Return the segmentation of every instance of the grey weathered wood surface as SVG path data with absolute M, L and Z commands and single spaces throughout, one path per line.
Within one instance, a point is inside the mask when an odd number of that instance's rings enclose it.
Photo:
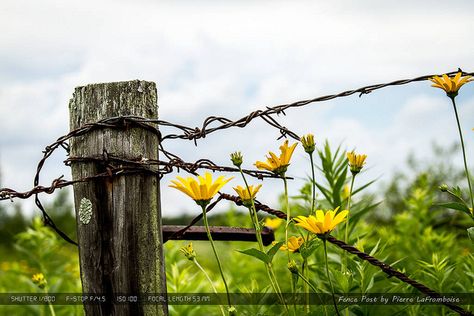
M 76 212 L 82 286 L 84 293 L 118 293 L 129 294 L 166 292 L 166 278 L 162 242 L 159 181 L 158 176 L 151 174 L 134 174 L 108 178 L 74 185 L 74 197 Z M 155 82 L 136 81 L 94 84 L 76 88 L 69 105 L 71 131 L 85 124 L 111 117 L 131 115 L 154 119 L 158 118 L 157 95 Z M 158 136 L 151 132 L 137 127 L 130 127 L 126 129 L 108 129 L 97 130 L 83 136 L 72 139 L 70 143 L 72 157 L 84 157 L 101 155 L 105 152 L 131 160 L 143 158 L 158 159 Z M 167 307 L 163 305 L 116 305 L 107 303 L 98 305 L 85 305 L 86 315 L 167 315 Z M 94 162 L 82 162 L 72 164 L 72 179 L 78 179 L 106 171 L 104 167 Z M 81 222 L 78 215 L 80 202 L 84 197 L 92 202 L 92 217 L 88 224 Z

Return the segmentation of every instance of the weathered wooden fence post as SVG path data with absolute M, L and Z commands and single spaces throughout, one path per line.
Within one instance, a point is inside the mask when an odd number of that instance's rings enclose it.
M 82 285 L 84 293 L 92 293 L 123 294 L 125 300 L 135 300 L 126 296 L 142 293 L 166 293 L 166 278 L 162 243 L 159 178 L 155 173 L 135 173 L 103 178 L 74 185 L 74 197 L 76 213 Z M 123 116 L 136 116 L 155 119 L 158 117 L 156 83 L 136 80 L 125 82 L 94 84 L 76 88 L 69 105 L 71 130 L 107 118 Z M 107 127 L 94 130 L 82 136 L 72 139 L 70 143 L 71 157 L 119 157 L 129 160 L 158 159 L 158 136 L 152 131 L 132 125 L 125 128 L 113 128 Z M 84 305 L 86 315 L 167 315 L 167 305 L 123 304 L 113 304 Z M 78 160 L 72 164 L 73 179 L 80 179 L 107 171 L 104 163 L 92 160 Z M 115 165 L 127 166 L 127 164 L 111 161 Z M 91 205 L 91 213 L 87 210 Z

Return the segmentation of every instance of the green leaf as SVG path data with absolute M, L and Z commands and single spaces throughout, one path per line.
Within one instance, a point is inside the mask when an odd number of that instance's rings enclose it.
M 461 202 L 459 203 L 463 203 L 466 204 L 466 203 L 462 197 L 462 192 L 460 188 L 458 187 L 452 187 L 451 190 L 447 189 L 449 190 L 445 191 L 447 193 L 457 200 Z
M 471 215 L 470 210 L 466 205 L 461 203 L 455 202 L 448 202 L 444 203 L 434 204 L 437 206 L 444 207 L 450 209 L 456 210 L 464 212 L 469 215 Z
M 373 248 L 369 254 L 370 256 L 374 256 L 377 251 L 379 247 L 380 243 L 381 240 L 379 239 L 377 243 Z
M 299 250 L 302 257 L 305 259 L 311 256 L 314 252 L 321 244 L 319 241 L 320 240 L 312 240 L 310 241 L 304 242 L 301 246 Z
M 241 250 L 237 250 L 237 251 L 246 255 L 254 257 L 264 262 L 265 263 L 270 263 L 271 261 L 267 254 L 264 253 L 259 250 L 254 248 L 249 248 L 251 249 Z
M 471 227 L 467 229 L 468 235 L 471 241 L 474 243 L 474 227 Z
M 321 185 L 317 183 L 315 183 L 317 187 L 328 201 L 331 205 L 333 205 L 332 198 L 329 191 L 324 187 Z
M 283 244 L 285 242 L 278 242 L 270 248 L 266 254 L 269 260 L 268 263 L 271 263 L 275 254 L 276 254 L 279 249 Z
M 346 173 L 342 173 L 344 174 L 341 174 L 334 185 L 333 190 L 333 198 L 334 204 L 333 206 L 334 208 L 340 205 L 341 205 L 341 199 L 340 194 L 342 190 L 342 188 L 346 180 Z
M 374 179 L 376 180 L 373 180 L 362 186 L 356 189 L 354 189 L 353 193 L 352 191 L 352 196 L 353 196 L 359 192 L 363 190 L 378 180 L 379 179 Z
M 295 288 L 297 288 L 297 284 L 299 279 L 299 275 L 292 273 L 292 278 L 293 288 L 297 289 Z
M 373 210 L 383 202 L 379 202 L 366 206 L 364 206 L 361 210 L 354 214 L 351 214 L 350 217 L 350 226 L 352 227 L 360 220 L 362 216 L 369 212 Z
M 336 166 L 335 173 L 337 176 L 345 175 L 347 174 L 348 166 L 348 162 L 346 157 L 344 156 L 340 156 L 339 160 L 336 162 Z

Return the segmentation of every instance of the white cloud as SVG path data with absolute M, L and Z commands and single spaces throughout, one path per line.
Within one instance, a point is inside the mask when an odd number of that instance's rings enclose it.
M 394 79 L 450 70 L 459 66 L 472 71 L 473 42 L 468 40 L 474 28 L 470 14 L 474 5 L 471 1 L 431 5 L 426 1 L 390 3 L 375 1 L 354 4 L 342 1 L 320 3 L 310 2 L 199 2 L 109 1 L 72 3 L 55 0 L 46 0 L 38 3 L 21 0 L 2 1 L 0 25 L 3 31 L 0 35 L 0 117 L 1 127 L 0 146 L 4 184 L 16 188 L 28 189 L 41 149 L 68 130 L 68 101 L 75 86 L 96 82 L 129 80 L 138 78 L 158 82 L 160 118 L 197 127 L 208 115 L 220 115 L 235 119 L 265 106 L 284 103 Z M 343 101 L 326 102 L 288 111 L 288 116 L 279 118 L 280 122 L 299 133 L 314 132 L 320 140 L 327 138 L 334 144 L 344 141 L 348 148 L 354 147 L 369 154 L 370 175 L 388 174 L 412 150 L 428 153 L 432 138 L 446 145 L 458 139 L 450 106 L 441 93 L 436 95 L 417 84 L 417 88 L 390 88 L 359 99 L 355 96 Z M 192 143 L 178 142 L 170 144 L 170 148 L 189 160 L 208 157 L 220 163 L 227 163 L 227 154 L 237 148 L 246 152 L 247 161 L 260 160 L 268 149 L 277 149 L 278 132 L 267 128 L 263 122 L 254 122 L 246 129 L 235 129 L 210 135 L 195 148 Z M 191 207 L 174 192 L 163 187 L 166 214 Z M 472 98 L 459 105 L 462 118 L 473 117 L 474 103 Z M 58 156 L 48 167 L 46 179 L 68 171 L 63 168 L 55 171 L 62 158 Z M 293 173 L 304 175 L 305 156 L 297 155 Z M 273 201 L 280 184 L 272 184 L 263 197 Z M 361 113 L 351 110 L 353 105 L 361 108 Z M 387 104 L 401 110 L 387 110 Z M 464 93 L 473 96 L 467 85 Z

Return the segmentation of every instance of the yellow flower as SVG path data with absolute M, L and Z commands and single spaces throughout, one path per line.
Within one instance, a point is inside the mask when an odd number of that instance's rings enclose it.
M 265 218 L 264 226 L 265 226 L 273 230 L 274 230 L 278 229 L 281 225 L 283 221 L 282 219 L 278 218 L 272 218 L 269 217 Z
M 227 179 L 223 176 L 219 176 L 213 183 L 213 181 L 211 173 L 207 172 L 202 176 L 198 176 L 197 181 L 194 177 L 183 178 L 178 175 L 177 180 L 172 180 L 172 185 L 169 185 L 169 187 L 176 188 L 190 197 L 198 204 L 202 206 L 207 205 L 217 192 L 228 182 L 234 178 L 232 177 Z
M 45 278 L 43 274 L 44 273 L 37 273 L 33 275 L 32 278 L 33 283 L 35 283 L 39 288 L 43 289 L 46 285 L 47 283 Z
M 357 154 L 353 151 L 351 152 L 347 152 L 347 157 L 349 162 L 349 166 L 352 173 L 355 174 L 359 173 L 363 167 L 365 163 L 365 158 L 366 160 L 367 155 L 363 154 Z
M 448 96 L 453 98 L 458 95 L 458 91 L 465 83 L 472 81 L 472 76 L 467 76 L 461 77 L 462 73 L 458 72 L 454 77 L 450 77 L 445 74 L 441 77 L 435 76 L 429 80 L 434 83 L 432 86 L 433 87 L 439 88 L 445 91 Z
M 185 255 L 187 259 L 193 261 L 196 256 L 196 252 L 194 251 L 192 243 L 190 243 L 186 246 L 184 246 L 180 248 L 180 251 Z
M 282 245 L 279 249 L 285 251 L 288 250 L 291 252 L 297 252 L 301 246 L 304 242 L 304 239 L 301 237 L 290 236 L 292 237 L 288 238 L 288 244 L 286 245 Z
M 314 135 L 312 134 L 308 134 L 301 137 L 301 142 L 306 153 L 307 152 L 309 154 L 313 153 L 315 149 Z
M 256 161 L 255 165 L 258 169 L 262 169 L 267 170 L 273 172 L 278 175 L 282 176 L 287 170 L 288 165 L 289 167 L 291 157 L 297 144 L 295 143 L 289 147 L 288 144 L 288 140 L 286 140 L 279 148 L 281 152 L 279 157 L 270 151 L 268 156 L 266 156 L 267 160 L 266 162 Z
M 325 234 L 330 232 L 340 223 L 344 221 L 349 211 L 345 210 L 337 213 L 339 207 L 334 210 L 329 210 L 324 213 L 323 210 L 316 210 L 316 216 L 310 215 L 309 217 L 301 216 L 296 217 L 295 220 L 297 223 L 296 225 L 301 227 L 313 233 L 318 235 Z
M 251 203 L 251 200 L 254 200 L 256 196 L 257 192 L 258 192 L 262 185 L 260 184 L 255 186 L 254 185 L 250 185 L 247 190 L 247 188 L 246 187 L 238 186 L 233 188 L 239 196 L 245 206 L 248 206 L 249 202 Z M 250 190 L 250 195 L 249 193 Z

